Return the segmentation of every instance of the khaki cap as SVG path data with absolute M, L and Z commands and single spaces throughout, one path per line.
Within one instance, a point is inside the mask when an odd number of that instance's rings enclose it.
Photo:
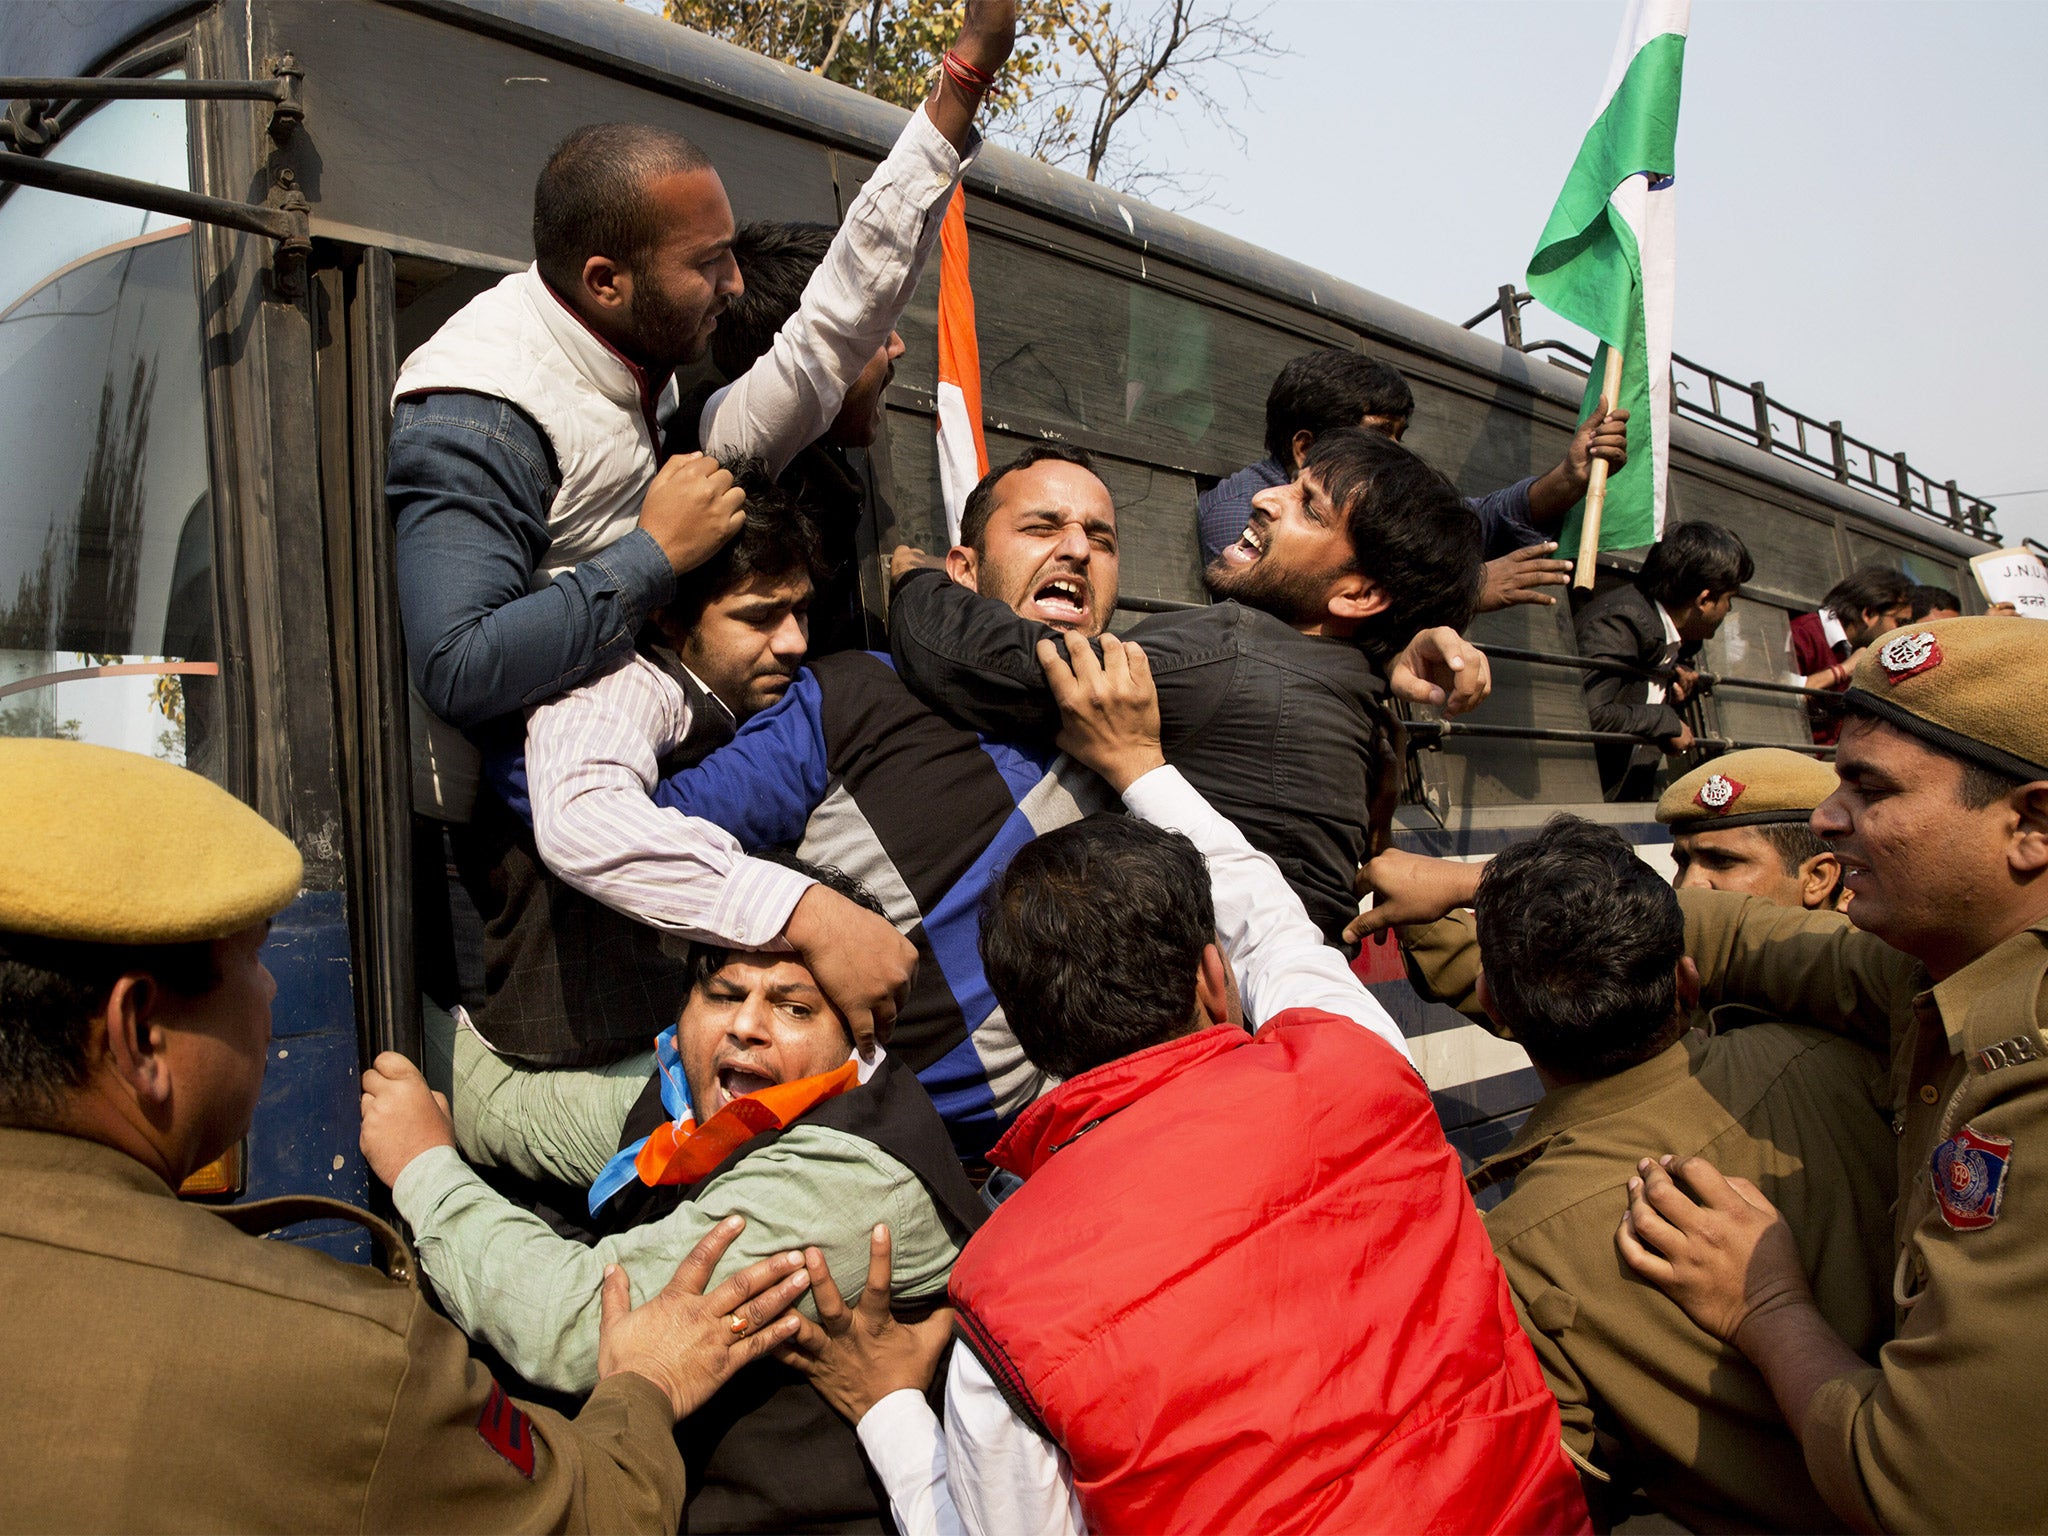
M 113 944 L 168 944 L 218 939 L 273 916 L 297 897 L 303 865 L 295 846 L 254 811 L 200 775 L 142 755 L 74 742 L 0 738 L 0 931 L 64 940 Z
M 1896 629 L 1870 648 L 1857 665 L 1844 701 L 1850 711 L 1871 714 L 1956 756 L 2025 781 L 2048 779 L 2048 711 L 2041 706 L 2042 689 L 2048 682 L 2048 622 L 2009 616 L 1980 616 Z
M 1682 832 L 1783 823 L 1807 823 L 1813 811 L 1840 786 L 1834 769 L 1811 757 L 1780 748 L 1752 748 L 1725 754 L 1675 780 L 1659 800 L 1655 817 Z

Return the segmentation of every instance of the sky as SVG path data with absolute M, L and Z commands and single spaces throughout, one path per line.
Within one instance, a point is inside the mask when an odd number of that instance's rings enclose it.
M 1774 398 L 1889 451 L 1904 448 L 1915 467 L 1996 503 L 2003 539 L 2048 538 L 2048 264 L 2048 89 L 2048 5 L 2028 3 L 1810 3 L 1806 0 L 1694 0 L 1677 148 L 1678 250 L 1675 350 L 1737 379 L 1766 381 Z M 1153 160 L 1209 172 L 1215 201 L 1188 211 L 1195 219 L 1457 323 L 1490 304 L 1500 283 L 1518 282 L 1590 119 L 1620 27 L 1622 0 L 1275 0 L 1263 23 L 1288 56 L 1262 63 L 1246 97 L 1222 90 L 1242 140 L 1185 113 L 1144 127 Z M 1533 306 L 1523 319 L 1529 337 L 1574 334 Z

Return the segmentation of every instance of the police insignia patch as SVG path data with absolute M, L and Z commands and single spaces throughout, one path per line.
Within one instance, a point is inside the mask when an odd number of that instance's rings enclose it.
M 2013 1143 L 2010 1139 L 1985 1135 L 1966 1125 L 1953 1137 L 1941 1143 L 1932 1153 L 1931 1168 L 1934 1192 L 1944 1220 L 1953 1230 L 1966 1231 L 1988 1227 L 1998 1218 Z
M 1942 659 L 1939 643 L 1931 632 L 1923 630 L 1899 635 L 1882 646 L 1876 657 L 1889 682 L 1897 683 L 1938 666 Z
M 1706 779 L 1694 796 L 1695 802 L 1704 809 L 1714 813 L 1724 810 L 1744 792 L 1746 785 L 1721 774 L 1713 774 Z
M 527 1417 L 507 1396 L 499 1385 L 494 1381 L 476 1426 L 481 1438 L 523 1477 L 531 1481 L 535 1468 L 535 1451 L 531 1425 Z

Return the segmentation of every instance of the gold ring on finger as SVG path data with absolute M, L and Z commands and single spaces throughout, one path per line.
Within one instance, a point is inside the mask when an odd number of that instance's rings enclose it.
M 744 1336 L 749 1330 L 749 1324 L 745 1318 L 736 1311 L 727 1318 L 728 1325 L 734 1337 Z

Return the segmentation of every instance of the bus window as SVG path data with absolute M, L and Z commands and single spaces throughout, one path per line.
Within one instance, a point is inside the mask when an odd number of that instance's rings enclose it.
M 1683 519 L 1711 521 L 1730 528 L 1741 537 L 1755 562 L 1756 572 L 1750 586 L 1783 598 L 1789 608 L 1811 609 L 1842 574 L 1831 521 L 1734 490 L 1716 480 L 1674 469 L 1672 501 Z
M 1780 683 L 1795 682 L 1789 636 L 1791 612 L 1783 607 L 1739 595 L 1719 632 L 1703 646 L 1703 666 L 1718 677 Z M 1718 734 L 1730 739 L 1759 744 L 1805 745 L 1811 742 L 1804 706 L 1796 697 L 1738 688 L 1719 688 L 1712 695 Z
M 113 204 L 18 187 L 0 203 L 0 461 L 8 466 L 8 486 L 0 507 L 0 734 L 77 739 L 147 754 L 219 777 L 222 771 L 211 514 L 202 390 L 201 326 L 188 225 Z M 186 187 L 185 107 L 179 102 L 112 102 L 73 125 L 48 154 L 54 161 Z
M 1857 566 L 1873 563 L 1887 565 L 1903 571 L 1915 583 L 1939 586 L 1963 595 L 1975 582 L 1967 580 L 1954 563 L 1928 553 L 1910 551 L 1899 546 L 1872 538 L 1852 526 L 1848 531 L 1848 540 L 1853 563 Z

